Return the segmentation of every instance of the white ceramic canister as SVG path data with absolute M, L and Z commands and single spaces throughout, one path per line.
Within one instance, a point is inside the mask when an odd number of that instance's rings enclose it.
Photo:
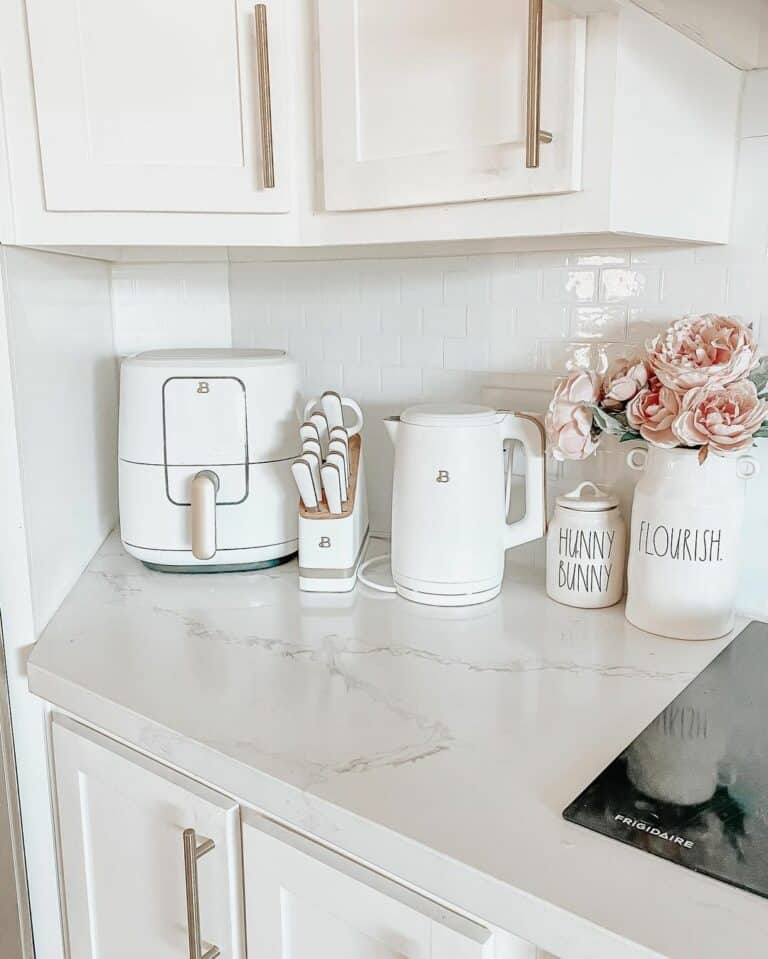
M 547 594 L 561 604 L 584 608 L 596 608 L 615 605 L 623 596 L 626 549 L 625 524 L 620 514 L 618 497 L 588 481 L 568 493 L 558 496 L 547 539 Z
M 722 636 L 732 630 L 741 554 L 741 532 L 745 503 L 745 481 L 758 473 L 759 464 L 752 456 L 722 457 L 712 454 L 700 465 L 697 451 L 683 448 L 667 449 L 653 447 L 632 449 L 626 459 L 631 468 L 644 471 L 635 489 L 631 525 L 626 616 L 633 625 L 653 633 L 676 638 L 705 640 Z

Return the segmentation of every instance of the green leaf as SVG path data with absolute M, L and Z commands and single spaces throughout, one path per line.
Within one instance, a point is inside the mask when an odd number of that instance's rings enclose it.
M 753 434 L 753 438 L 768 438 L 768 422 L 764 422 L 761 426 L 760 429 Z
M 627 430 L 620 438 L 620 442 L 626 442 L 631 441 L 638 440 L 642 439 L 640 433 L 632 430 Z
M 768 356 L 763 356 L 758 365 L 751 373 L 749 378 L 755 385 L 759 395 L 765 395 L 768 391 Z
M 620 436 L 627 432 L 628 428 L 625 412 L 613 413 L 609 413 L 597 404 L 590 404 L 594 421 L 601 430 L 612 435 Z

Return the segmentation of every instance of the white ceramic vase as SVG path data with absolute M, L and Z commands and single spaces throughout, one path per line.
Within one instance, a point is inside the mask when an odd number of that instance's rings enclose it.
M 745 501 L 745 481 L 758 473 L 759 463 L 749 455 L 727 458 L 710 454 L 702 465 L 698 463 L 698 451 L 679 448 L 669 450 L 653 447 L 632 449 L 626 459 L 631 468 L 644 471 L 634 493 L 628 561 L 626 617 L 633 625 L 656 634 L 683 639 L 711 639 L 725 635 L 732 629 L 741 555 L 741 533 Z

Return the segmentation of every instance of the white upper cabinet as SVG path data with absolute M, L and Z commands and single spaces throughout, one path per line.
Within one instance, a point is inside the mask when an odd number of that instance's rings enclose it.
M 26 0 L 46 210 L 53 211 L 138 211 L 264 213 L 288 210 L 293 179 L 284 2 L 267 0 L 260 15 L 252 2 L 236 0 Z M 274 151 L 274 187 L 265 166 L 271 143 Z M 258 55 L 265 43 L 268 57 L 261 63 Z
M 190 942 L 190 927 L 202 942 L 199 956 L 215 944 L 226 959 L 245 959 L 239 808 L 233 801 L 61 716 L 54 718 L 52 737 L 63 906 L 66 920 L 67 955 L 74 959 L 181 959 L 194 954 Z
M 28 245 L 175 245 L 296 247 L 503 239 L 521 246 L 600 246 L 600 237 L 642 238 L 661 241 L 726 242 L 729 234 L 742 72 L 626 0 L 543 0 L 542 15 L 530 18 L 527 0 L 265 0 L 256 16 L 251 0 L 4 0 L 0 5 L 0 70 L 9 188 L 4 192 L 0 168 L 0 241 Z
M 581 180 L 586 20 L 549 1 L 544 4 L 541 50 L 541 128 L 552 135 L 551 142 L 541 142 L 539 168 L 526 168 L 527 75 L 529 66 L 536 68 L 537 44 L 529 51 L 529 0 L 388 0 L 319 0 L 320 70 L 325 201 L 327 210 L 352 210 L 558 193 L 579 190 Z

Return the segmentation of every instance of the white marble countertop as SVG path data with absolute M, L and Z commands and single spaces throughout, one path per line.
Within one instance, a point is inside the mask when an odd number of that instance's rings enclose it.
M 548 601 L 539 571 L 509 566 L 502 597 L 480 607 L 451 610 L 423 607 L 362 587 L 344 597 L 299 593 L 295 563 L 261 573 L 185 576 L 151 572 L 125 554 L 114 534 L 101 549 L 45 631 L 28 661 L 31 691 L 159 758 L 566 959 L 666 956 L 681 959 L 763 958 L 768 930 L 768 902 L 563 821 L 561 811 L 722 648 L 726 642 L 688 643 L 651 637 L 626 624 L 621 608 L 583 612 Z

